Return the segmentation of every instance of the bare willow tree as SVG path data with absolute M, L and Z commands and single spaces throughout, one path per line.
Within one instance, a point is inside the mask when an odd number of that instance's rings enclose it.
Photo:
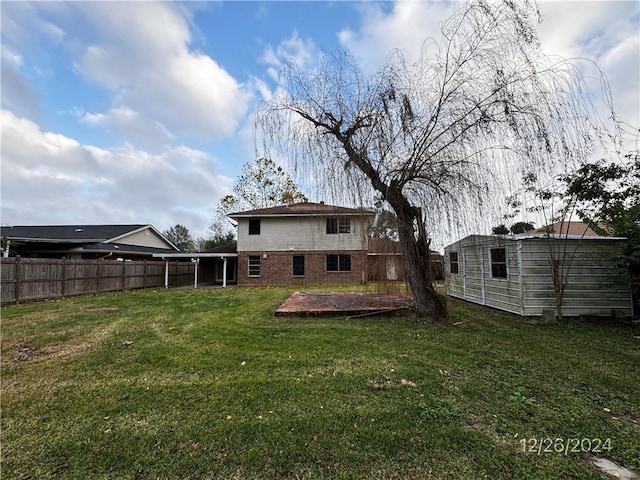
M 367 182 L 391 207 L 398 218 L 398 233 L 404 257 L 406 273 L 418 313 L 436 320 L 447 318 L 446 303 L 433 287 L 430 265 L 430 237 L 427 225 L 436 216 L 448 217 L 454 225 L 465 209 L 479 206 L 486 199 L 507 191 L 500 183 L 505 178 L 521 178 L 524 171 L 552 170 L 588 156 L 600 132 L 593 127 L 598 121 L 587 86 L 577 66 L 567 60 L 546 56 L 541 50 L 536 30 L 539 17 L 535 4 L 509 1 L 499 3 L 480 0 L 461 6 L 443 26 L 440 39 L 425 42 L 420 60 L 412 64 L 402 52 L 392 52 L 383 68 L 372 74 L 365 72 L 347 52 L 324 56 L 318 68 L 304 72 L 291 62 L 284 67 L 282 93 L 268 101 L 257 120 L 267 152 L 280 151 L 296 161 L 295 166 L 312 171 L 316 179 L 329 178 L 343 190 Z

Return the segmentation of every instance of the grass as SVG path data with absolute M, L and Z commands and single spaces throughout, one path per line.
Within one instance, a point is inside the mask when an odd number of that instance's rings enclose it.
M 640 341 L 631 335 L 631 327 L 622 324 L 572 323 L 533 326 L 519 318 L 450 299 L 453 325 L 429 325 L 410 317 L 368 317 L 356 319 L 275 318 L 272 311 L 293 291 L 286 288 L 232 288 L 225 290 L 145 290 L 2 308 L 2 479 L 161 479 L 383 478 L 528 479 L 605 479 L 579 452 L 537 452 L 532 439 L 610 439 L 601 455 L 637 470 L 640 466 Z M 532 444 L 535 452 L 523 451 Z

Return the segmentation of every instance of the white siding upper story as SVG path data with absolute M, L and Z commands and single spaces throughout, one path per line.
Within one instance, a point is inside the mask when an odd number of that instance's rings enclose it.
M 620 241 L 608 238 L 558 239 L 551 244 L 547 238 L 513 238 L 497 236 L 484 236 L 474 235 L 459 241 L 445 248 L 445 271 L 447 294 L 470 301 L 526 316 L 542 315 L 542 309 L 555 309 L 556 299 L 551 271 L 550 244 L 555 249 L 556 258 L 571 259 L 563 304 L 563 314 L 568 316 L 585 314 L 608 315 L 615 309 L 629 315 L 633 314 L 629 279 L 625 272 L 619 270 L 611 259 L 614 251 L 620 247 Z M 504 250 L 504 269 L 501 276 L 496 276 L 492 269 L 491 250 Z M 457 255 L 457 273 L 452 271 L 452 253 Z
M 171 249 L 175 248 L 152 227 L 148 226 L 115 238 L 108 240 L 108 243 L 119 243 L 129 245 L 148 247 Z
M 327 233 L 327 218 L 336 218 L 340 215 L 329 215 L 325 216 L 286 216 L 260 217 L 260 234 L 249 234 L 249 218 L 238 218 L 238 239 L 237 248 L 238 252 L 254 251 L 302 251 L 351 250 L 367 250 L 367 239 L 366 232 L 367 218 L 362 216 L 341 216 L 349 219 L 349 233 Z

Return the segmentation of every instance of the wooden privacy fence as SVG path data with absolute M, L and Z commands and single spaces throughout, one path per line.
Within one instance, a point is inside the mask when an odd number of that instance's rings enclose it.
M 0 267 L 1 304 L 57 298 L 84 294 L 154 287 L 164 287 L 166 261 L 113 261 L 78 259 L 10 258 L 1 258 Z M 168 285 L 173 286 L 187 285 L 193 282 L 195 265 L 190 262 L 169 261 Z

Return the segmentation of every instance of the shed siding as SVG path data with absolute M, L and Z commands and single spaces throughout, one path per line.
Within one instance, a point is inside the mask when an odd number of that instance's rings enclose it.
M 238 252 L 312 251 L 313 250 L 330 251 L 343 250 L 341 251 L 367 250 L 367 242 L 364 217 L 350 216 L 351 223 L 350 233 L 326 234 L 326 217 L 260 217 L 260 235 L 248 235 L 249 218 L 238 218 Z
M 470 236 L 445 248 L 446 289 L 448 295 L 526 316 L 540 316 L 543 309 L 555 309 L 556 300 L 550 266 L 549 242 L 544 238 L 513 239 L 493 236 Z M 569 272 L 569 277 L 563 304 L 563 314 L 569 316 L 585 314 L 608 315 L 615 309 L 628 315 L 632 314 L 630 286 L 626 274 L 618 270 L 610 259 L 612 253 L 620 247 L 616 241 L 602 239 L 576 240 L 566 239 L 557 241 L 556 245 L 565 245 L 566 258 L 575 253 Z M 507 262 L 507 278 L 491 278 L 490 248 L 505 247 Z M 460 262 L 458 275 L 451 275 L 449 252 L 458 251 Z
M 522 314 L 522 302 L 520 297 L 519 272 L 517 248 L 517 244 L 511 240 L 497 237 L 472 236 L 455 243 L 445 249 L 446 275 L 447 294 L 470 301 L 519 314 Z M 491 248 L 505 248 L 507 267 L 507 278 L 491 278 Z M 459 275 L 451 275 L 449 252 L 458 251 L 460 263 L 459 263 Z
M 485 282 L 485 305 L 518 314 L 522 314 L 522 304 L 519 281 L 520 275 L 520 267 L 518 262 L 517 243 L 512 241 L 506 242 L 502 239 L 493 239 L 484 246 L 484 254 L 483 259 L 485 266 L 484 270 Z M 491 258 L 490 250 L 493 248 L 504 248 L 506 252 L 507 272 L 507 278 L 492 278 L 491 269 Z
M 569 316 L 586 314 L 601 315 L 610 315 L 612 310 L 620 310 L 631 316 L 631 299 L 628 278 L 624 272 L 619 271 L 609 259 L 618 246 L 615 242 L 592 240 L 562 240 L 566 245 L 565 249 L 558 240 L 554 244 L 558 258 L 569 258 L 573 255 L 563 302 L 563 314 Z M 547 239 L 522 240 L 523 257 L 522 276 L 524 296 L 524 315 L 540 315 L 542 309 L 555 308 L 556 300 L 551 272 L 549 244 Z

